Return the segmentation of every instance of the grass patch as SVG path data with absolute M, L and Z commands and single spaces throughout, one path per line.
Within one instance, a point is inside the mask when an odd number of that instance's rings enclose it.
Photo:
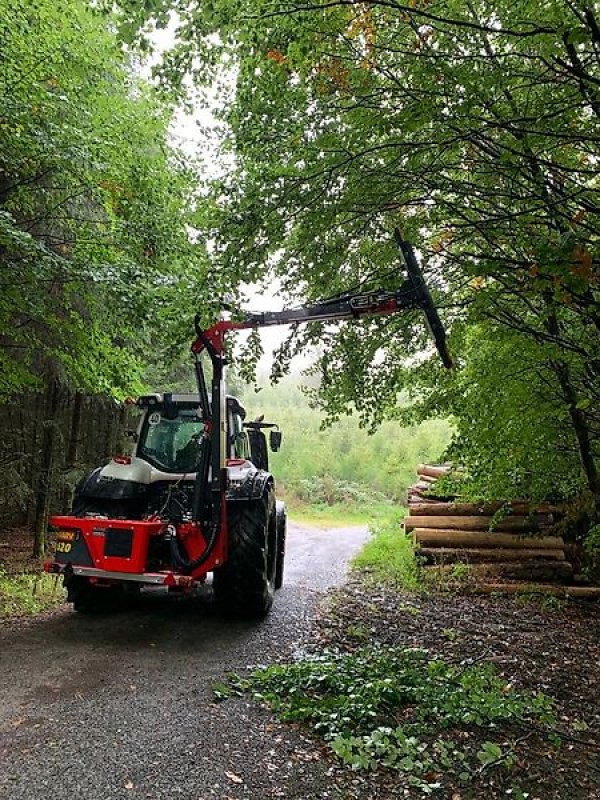
M 371 526 L 372 535 L 351 563 L 353 568 L 362 572 L 368 577 L 378 583 L 385 582 L 397 589 L 413 592 L 459 593 L 468 589 L 473 579 L 471 565 L 462 562 L 423 569 L 423 561 L 415 550 L 411 535 L 404 533 L 401 524 L 406 511 L 400 508 L 395 514 L 386 516 Z
M 403 509 L 372 527 L 372 536 L 359 553 L 353 558 L 352 565 L 355 569 L 366 570 L 376 579 L 392 583 L 404 589 L 411 591 L 416 591 L 422 588 L 421 569 L 414 550 L 411 537 L 403 532 L 400 526 L 401 521 L 405 514 Z
M 8 575 L 0 569 L 0 617 L 31 615 L 38 613 L 64 602 L 65 597 L 61 583 L 57 581 L 57 576 L 52 576 L 44 573 L 38 574 L 23 573 L 16 575 Z
M 402 773 L 409 784 L 428 795 L 443 789 L 442 781 L 444 774 L 460 785 L 468 784 L 487 769 L 510 770 L 518 760 L 519 739 L 507 732 L 526 722 L 543 730 L 554 723 L 553 701 L 541 693 L 517 692 L 488 665 L 454 666 L 441 659 L 430 659 L 424 651 L 394 647 L 368 647 L 349 653 L 325 650 L 320 656 L 285 665 L 275 665 L 257 670 L 246 679 L 231 675 L 229 682 L 213 687 L 218 700 L 234 694 L 248 694 L 268 704 L 283 721 L 305 723 L 327 743 L 333 753 L 344 763 L 357 770 L 374 770 L 385 767 Z
M 288 514 L 292 520 L 317 527 L 331 528 L 358 525 L 369 525 L 382 521 L 390 516 L 391 508 L 391 503 L 378 503 L 365 505 L 349 503 L 338 503 L 330 504 L 320 503 L 308 504 L 293 500 L 286 499 Z

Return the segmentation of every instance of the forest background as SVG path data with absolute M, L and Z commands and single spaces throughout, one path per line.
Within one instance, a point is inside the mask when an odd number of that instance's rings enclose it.
M 74 479 L 88 463 L 110 456 L 124 418 L 117 401 L 180 372 L 194 313 L 213 319 L 220 298 L 233 293 L 240 301 L 244 285 L 277 280 L 287 300 L 313 300 L 356 285 L 392 287 L 397 279 L 397 259 L 390 232 L 398 224 L 418 248 L 448 327 L 457 368 L 447 374 L 437 362 L 420 319 L 403 315 L 330 327 L 317 324 L 292 332 L 275 359 L 276 373 L 285 372 L 292 354 L 317 346 L 310 397 L 318 412 L 302 407 L 283 465 L 293 483 L 330 476 L 397 499 L 418 456 L 440 456 L 448 437 L 448 422 L 403 430 L 433 417 L 450 421 L 455 435 L 445 456 L 464 464 L 461 493 L 472 497 L 570 500 L 582 535 L 595 528 L 600 503 L 599 444 L 600 309 L 597 264 L 600 28 L 594 6 L 577 2 L 339 2 L 286 3 L 263 0 L 160 0 L 89 5 L 81 0 L 22 3 L 0 0 L 0 283 L 0 381 L 4 438 L 0 493 L 7 520 L 16 509 L 36 530 L 39 551 L 48 512 L 64 503 Z M 211 156 L 222 158 L 221 174 L 211 178 L 202 160 L 177 151 L 168 134 L 173 115 L 183 104 L 216 104 Z M 140 77 L 157 26 L 172 29 L 174 46 L 156 65 L 149 81 Z M 330 459 L 330 445 L 311 446 L 304 424 L 333 423 L 344 457 Z M 249 382 L 261 347 L 252 337 L 239 361 Z M 385 425 L 371 438 L 344 419 L 349 412 L 370 430 Z

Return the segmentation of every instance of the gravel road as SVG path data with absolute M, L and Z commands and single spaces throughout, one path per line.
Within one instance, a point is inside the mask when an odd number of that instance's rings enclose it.
M 321 592 L 343 580 L 348 559 L 367 538 L 366 528 L 315 529 L 289 524 L 285 583 L 268 618 L 260 623 L 230 623 L 217 618 L 209 597 L 175 602 L 150 598 L 137 610 L 108 617 L 84 617 L 65 609 L 20 627 L 0 626 L 0 799 L 94 800 L 120 798 L 179 798 L 183 800 L 259 800 L 284 797 L 293 800 L 340 797 L 315 746 L 292 728 L 280 725 L 259 705 L 240 698 L 215 705 L 210 686 L 229 672 L 286 658 L 302 644 Z

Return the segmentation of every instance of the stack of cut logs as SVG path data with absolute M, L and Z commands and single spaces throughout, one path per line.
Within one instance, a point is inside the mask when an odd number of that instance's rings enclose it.
M 491 579 L 567 583 L 572 577 L 574 571 L 565 554 L 565 545 L 562 537 L 549 534 L 548 530 L 561 516 L 561 508 L 547 504 L 532 505 L 525 502 L 495 503 L 482 504 L 458 502 L 435 496 L 435 484 L 438 478 L 449 473 L 450 466 L 419 465 L 416 470 L 420 480 L 409 491 L 409 513 L 404 522 L 405 530 L 411 532 L 419 553 L 428 564 L 441 565 L 460 562 L 474 565 L 473 572 L 485 579 Z

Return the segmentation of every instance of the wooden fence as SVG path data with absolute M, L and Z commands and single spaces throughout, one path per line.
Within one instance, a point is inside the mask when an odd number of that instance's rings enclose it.
M 39 556 L 43 550 L 47 519 L 50 514 L 69 509 L 73 486 L 91 468 L 106 463 L 112 454 L 122 449 L 124 428 L 131 423 L 129 411 L 124 407 L 107 396 L 91 396 L 70 389 L 57 381 L 51 381 L 43 392 L 24 394 L 0 406 L 0 527 L 26 527 L 32 528 L 32 548 Z

